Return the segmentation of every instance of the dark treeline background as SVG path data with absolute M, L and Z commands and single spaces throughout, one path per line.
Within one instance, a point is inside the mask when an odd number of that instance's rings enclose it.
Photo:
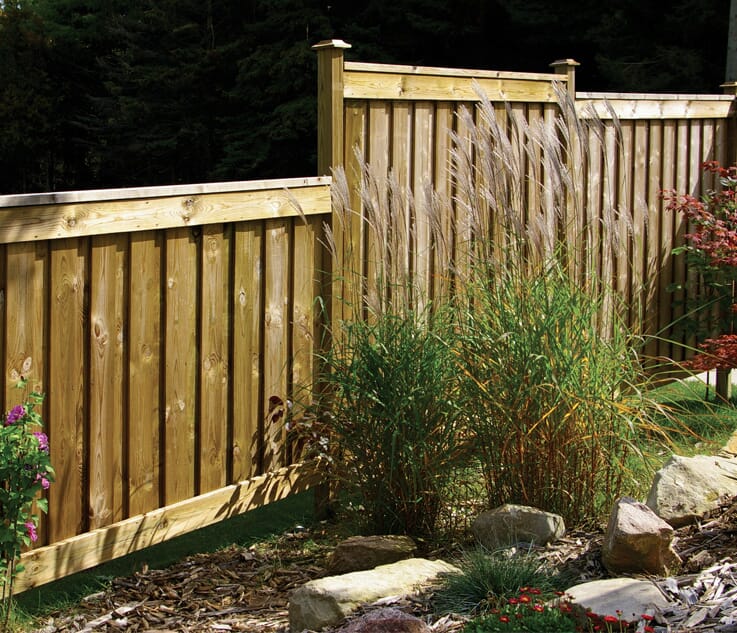
M 572 57 L 581 62 L 577 82 L 578 90 L 717 92 L 724 76 L 729 0 L 680 0 L 668 3 L 637 0 L 547 0 L 356 0 L 350 3 L 310 0 L 25 0 L 0 2 L 0 193 L 9 193 L 314 175 L 316 170 L 316 56 L 310 47 L 322 39 L 341 38 L 354 45 L 345 56 L 359 61 L 546 72 L 554 59 Z

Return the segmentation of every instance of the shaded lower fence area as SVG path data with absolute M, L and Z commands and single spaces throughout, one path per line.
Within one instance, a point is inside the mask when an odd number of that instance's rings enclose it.
M 46 394 L 41 411 L 49 438 L 56 480 L 48 492 L 49 512 L 40 523 L 38 547 L 22 556 L 26 569 L 17 580 L 16 592 L 52 580 L 281 498 L 320 482 L 317 467 L 288 464 L 283 421 L 271 424 L 283 411 L 270 411 L 269 403 L 299 402 L 312 379 L 314 346 L 319 339 L 317 301 L 323 281 L 321 230 L 330 213 L 329 178 L 316 178 L 244 183 L 7 197 L 0 198 L 0 305 L 1 353 L 5 364 L 2 393 L 4 411 L 23 400 L 24 392 L 16 387 L 22 377 L 28 389 Z

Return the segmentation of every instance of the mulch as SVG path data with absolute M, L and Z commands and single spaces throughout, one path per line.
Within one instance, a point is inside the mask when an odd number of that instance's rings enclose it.
M 97 633 L 118 631 L 135 632 L 139 631 L 180 632 L 248 631 L 255 633 L 284 633 L 288 631 L 288 596 L 291 591 L 308 581 L 325 575 L 325 563 L 337 540 L 329 525 L 325 524 L 312 530 L 301 529 L 286 533 L 270 542 L 247 547 L 232 546 L 213 553 L 194 555 L 164 570 L 143 568 L 132 576 L 113 580 L 109 588 L 84 599 L 75 608 L 53 613 L 36 629 L 36 633 Z M 671 601 L 672 608 L 659 616 L 656 631 L 694 631 L 737 632 L 737 498 L 724 500 L 720 507 L 695 524 L 677 530 L 674 547 L 683 560 L 682 575 L 668 578 L 650 578 Z M 554 544 L 538 550 L 539 556 L 558 569 L 565 569 L 580 582 L 606 577 L 600 558 L 603 535 L 601 531 L 572 531 Z M 436 633 L 459 631 L 464 623 L 463 617 L 432 618 L 429 594 L 411 597 L 394 598 L 366 607 L 363 611 L 382 606 L 396 606 L 426 619 Z

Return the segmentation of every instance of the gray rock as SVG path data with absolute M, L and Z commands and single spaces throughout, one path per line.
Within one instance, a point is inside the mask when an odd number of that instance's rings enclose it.
M 577 605 L 602 617 L 608 615 L 621 618 L 627 621 L 634 621 L 649 610 L 656 609 L 665 609 L 669 603 L 657 587 L 652 583 L 648 581 L 625 578 L 616 578 L 587 582 L 568 589 L 566 593 L 570 596 L 572 604 Z
M 413 557 L 417 549 L 415 542 L 409 536 L 387 535 L 381 536 L 359 536 L 351 537 L 338 544 L 327 565 L 327 570 L 330 575 L 342 574 L 369 569 L 382 565 Z
M 412 558 L 387 565 L 383 565 L 371 570 L 354 572 L 336 576 L 329 576 L 311 581 L 291 593 L 289 600 L 289 620 L 292 633 L 297 633 L 306 629 L 319 630 L 327 626 L 334 625 L 353 612 L 362 604 L 370 604 L 381 598 L 413 594 L 420 586 L 430 583 L 442 574 L 459 573 L 458 568 L 442 561 L 433 561 L 417 558 Z
M 371 611 L 353 620 L 336 631 L 336 633 L 432 633 L 430 628 L 423 620 L 392 607 Z
M 718 507 L 720 498 L 726 495 L 731 496 L 737 495 L 737 460 L 713 456 L 698 455 L 693 457 L 673 456 L 656 474 L 647 499 L 647 505 L 660 517 L 674 527 L 680 527 L 694 521 L 710 511 Z
M 607 570 L 614 574 L 625 572 L 644 572 L 656 575 L 666 575 L 678 568 L 680 560 L 672 547 L 674 531 L 672 527 L 657 515 L 646 505 L 628 497 L 623 497 L 614 504 L 610 517 L 602 546 L 602 561 Z
M 561 516 L 526 506 L 510 504 L 506 504 L 495 509 L 481 513 L 472 523 L 471 530 L 478 542 L 487 549 L 497 549 L 511 546 L 521 542 L 526 542 L 544 545 L 563 536 L 565 529 L 564 521 Z

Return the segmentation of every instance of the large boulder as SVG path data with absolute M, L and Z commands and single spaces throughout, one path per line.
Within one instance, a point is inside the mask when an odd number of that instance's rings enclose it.
M 657 515 L 646 505 L 628 497 L 622 497 L 614 504 L 609 520 L 602 547 L 602 561 L 607 570 L 613 574 L 625 572 L 644 572 L 656 575 L 667 575 L 679 566 L 680 561 L 672 546 L 674 531 L 672 527 Z
M 698 455 L 693 457 L 673 456 L 656 474 L 647 499 L 647 505 L 660 517 L 674 527 L 680 527 L 694 521 L 713 509 L 717 508 L 721 497 L 737 495 L 737 460 L 714 456 Z
M 331 575 L 342 574 L 369 569 L 413 557 L 417 549 L 415 542 L 409 536 L 391 535 L 382 536 L 355 536 L 347 539 L 338 544 L 327 564 L 327 572 Z
M 289 620 L 292 633 L 297 633 L 306 629 L 317 630 L 336 624 L 356 610 L 360 605 L 369 604 L 386 597 L 408 595 L 415 593 L 418 588 L 435 580 L 442 574 L 460 574 L 460 569 L 442 561 L 433 561 L 417 558 L 412 558 L 387 565 L 383 565 L 371 570 L 354 572 L 336 576 L 330 576 L 310 581 L 292 592 L 289 599 Z
M 663 610 L 669 605 L 668 601 L 657 587 L 650 581 L 627 578 L 614 578 L 593 581 L 574 586 L 566 591 L 573 605 L 577 605 L 602 617 L 609 615 L 629 622 L 638 620 L 642 614 L 656 610 Z
M 472 523 L 471 530 L 477 541 L 484 547 L 488 549 L 497 549 L 512 546 L 522 542 L 544 545 L 563 536 L 565 532 L 565 525 L 561 516 L 543 511 L 532 507 L 512 504 L 506 504 L 492 510 L 481 513 Z
M 336 631 L 336 633 L 431 633 L 430 627 L 422 620 L 393 607 L 376 609 L 356 618 Z

